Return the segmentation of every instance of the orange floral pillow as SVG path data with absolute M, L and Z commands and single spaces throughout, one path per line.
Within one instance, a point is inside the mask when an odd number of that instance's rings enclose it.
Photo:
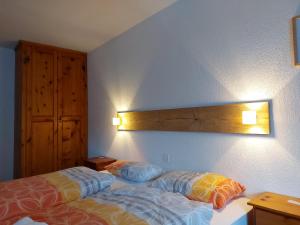
M 222 208 L 231 200 L 241 195 L 246 189 L 242 184 L 224 176 L 217 174 L 211 173 L 207 173 L 199 179 L 193 183 L 191 192 L 187 196 L 189 199 L 211 203 L 213 204 L 214 208 L 218 209 Z
M 214 173 L 202 173 L 178 171 L 172 171 L 167 173 L 166 173 L 151 183 L 151 186 L 159 188 L 165 191 L 178 192 L 184 195 L 188 198 L 192 200 L 210 203 L 217 209 L 223 208 L 230 200 L 239 196 L 245 191 L 245 187 L 241 184 L 231 179 L 221 175 Z

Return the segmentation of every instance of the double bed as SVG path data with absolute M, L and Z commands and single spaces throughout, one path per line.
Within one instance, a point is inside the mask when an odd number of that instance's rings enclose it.
M 252 208 L 246 205 L 248 198 L 239 198 L 232 201 L 222 210 L 215 210 L 210 203 L 189 200 L 180 193 L 167 192 L 157 188 L 150 187 L 148 182 L 136 183 L 138 182 L 131 182 L 122 178 L 114 176 L 107 171 L 101 172 L 93 171 L 87 168 L 82 167 L 80 168 L 73 168 L 48 174 L 2 183 L 0 183 L 0 225 L 11 225 L 23 218 L 29 217 L 35 221 L 43 222 L 49 225 L 247 225 L 247 214 Z

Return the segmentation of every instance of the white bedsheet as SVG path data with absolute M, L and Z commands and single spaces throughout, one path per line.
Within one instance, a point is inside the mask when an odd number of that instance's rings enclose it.
M 214 214 L 211 223 L 211 225 L 247 225 L 247 215 L 250 211 L 253 208 L 246 203 L 250 200 L 247 198 L 243 197 L 234 200 L 227 205 L 224 209 L 220 210 L 214 210 Z
M 214 210 L 213 219 L 212 217 L 211 225 L 246 225 L 248 224 L 247 219 L 247 214 L 251 211 L 252 207 L 246 204 L 249 200 L 249 199 L 245 197 L 241 197 L 230 202 L 224 209 L 220 210 Z M 131 182 L 118 177 L 117 177 L 115 182 L 112 185 L 110 189 L 113 190 L 117 188 L 118 188 L 130 185 L 146 186 L 149 184 L 147 183 L 141 183 Z M 110 173 L 107 171 L 100 171 L 106 173 Z

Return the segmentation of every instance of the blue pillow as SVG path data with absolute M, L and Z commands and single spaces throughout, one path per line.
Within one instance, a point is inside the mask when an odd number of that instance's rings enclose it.
M 137 182 L 145 182 L 153 179 L 161 175 L 163 171 L 161 167 L 148 163 L 142 162 L 138 162 L 118 161 L 105 168 L 113 174 L 121 177 L 127 180 Z

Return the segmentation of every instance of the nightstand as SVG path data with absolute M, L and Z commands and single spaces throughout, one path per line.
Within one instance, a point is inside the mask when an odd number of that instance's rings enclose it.
M 248 203 L 249 205 L 253 206 L 253 210 L 252 214 L 254 225 L 300 225 L 300 199 L 298 198 L 267 192 L 265 192 L 251 199 Z
M 105 170 L 104 167 L 116 161 L 116 159 L 111 158 L 103 156 L 99 156 L 99 157 L 90 158 L 84 161 L 84 165 L 89 168 L 93 169 L 97 171 Z

